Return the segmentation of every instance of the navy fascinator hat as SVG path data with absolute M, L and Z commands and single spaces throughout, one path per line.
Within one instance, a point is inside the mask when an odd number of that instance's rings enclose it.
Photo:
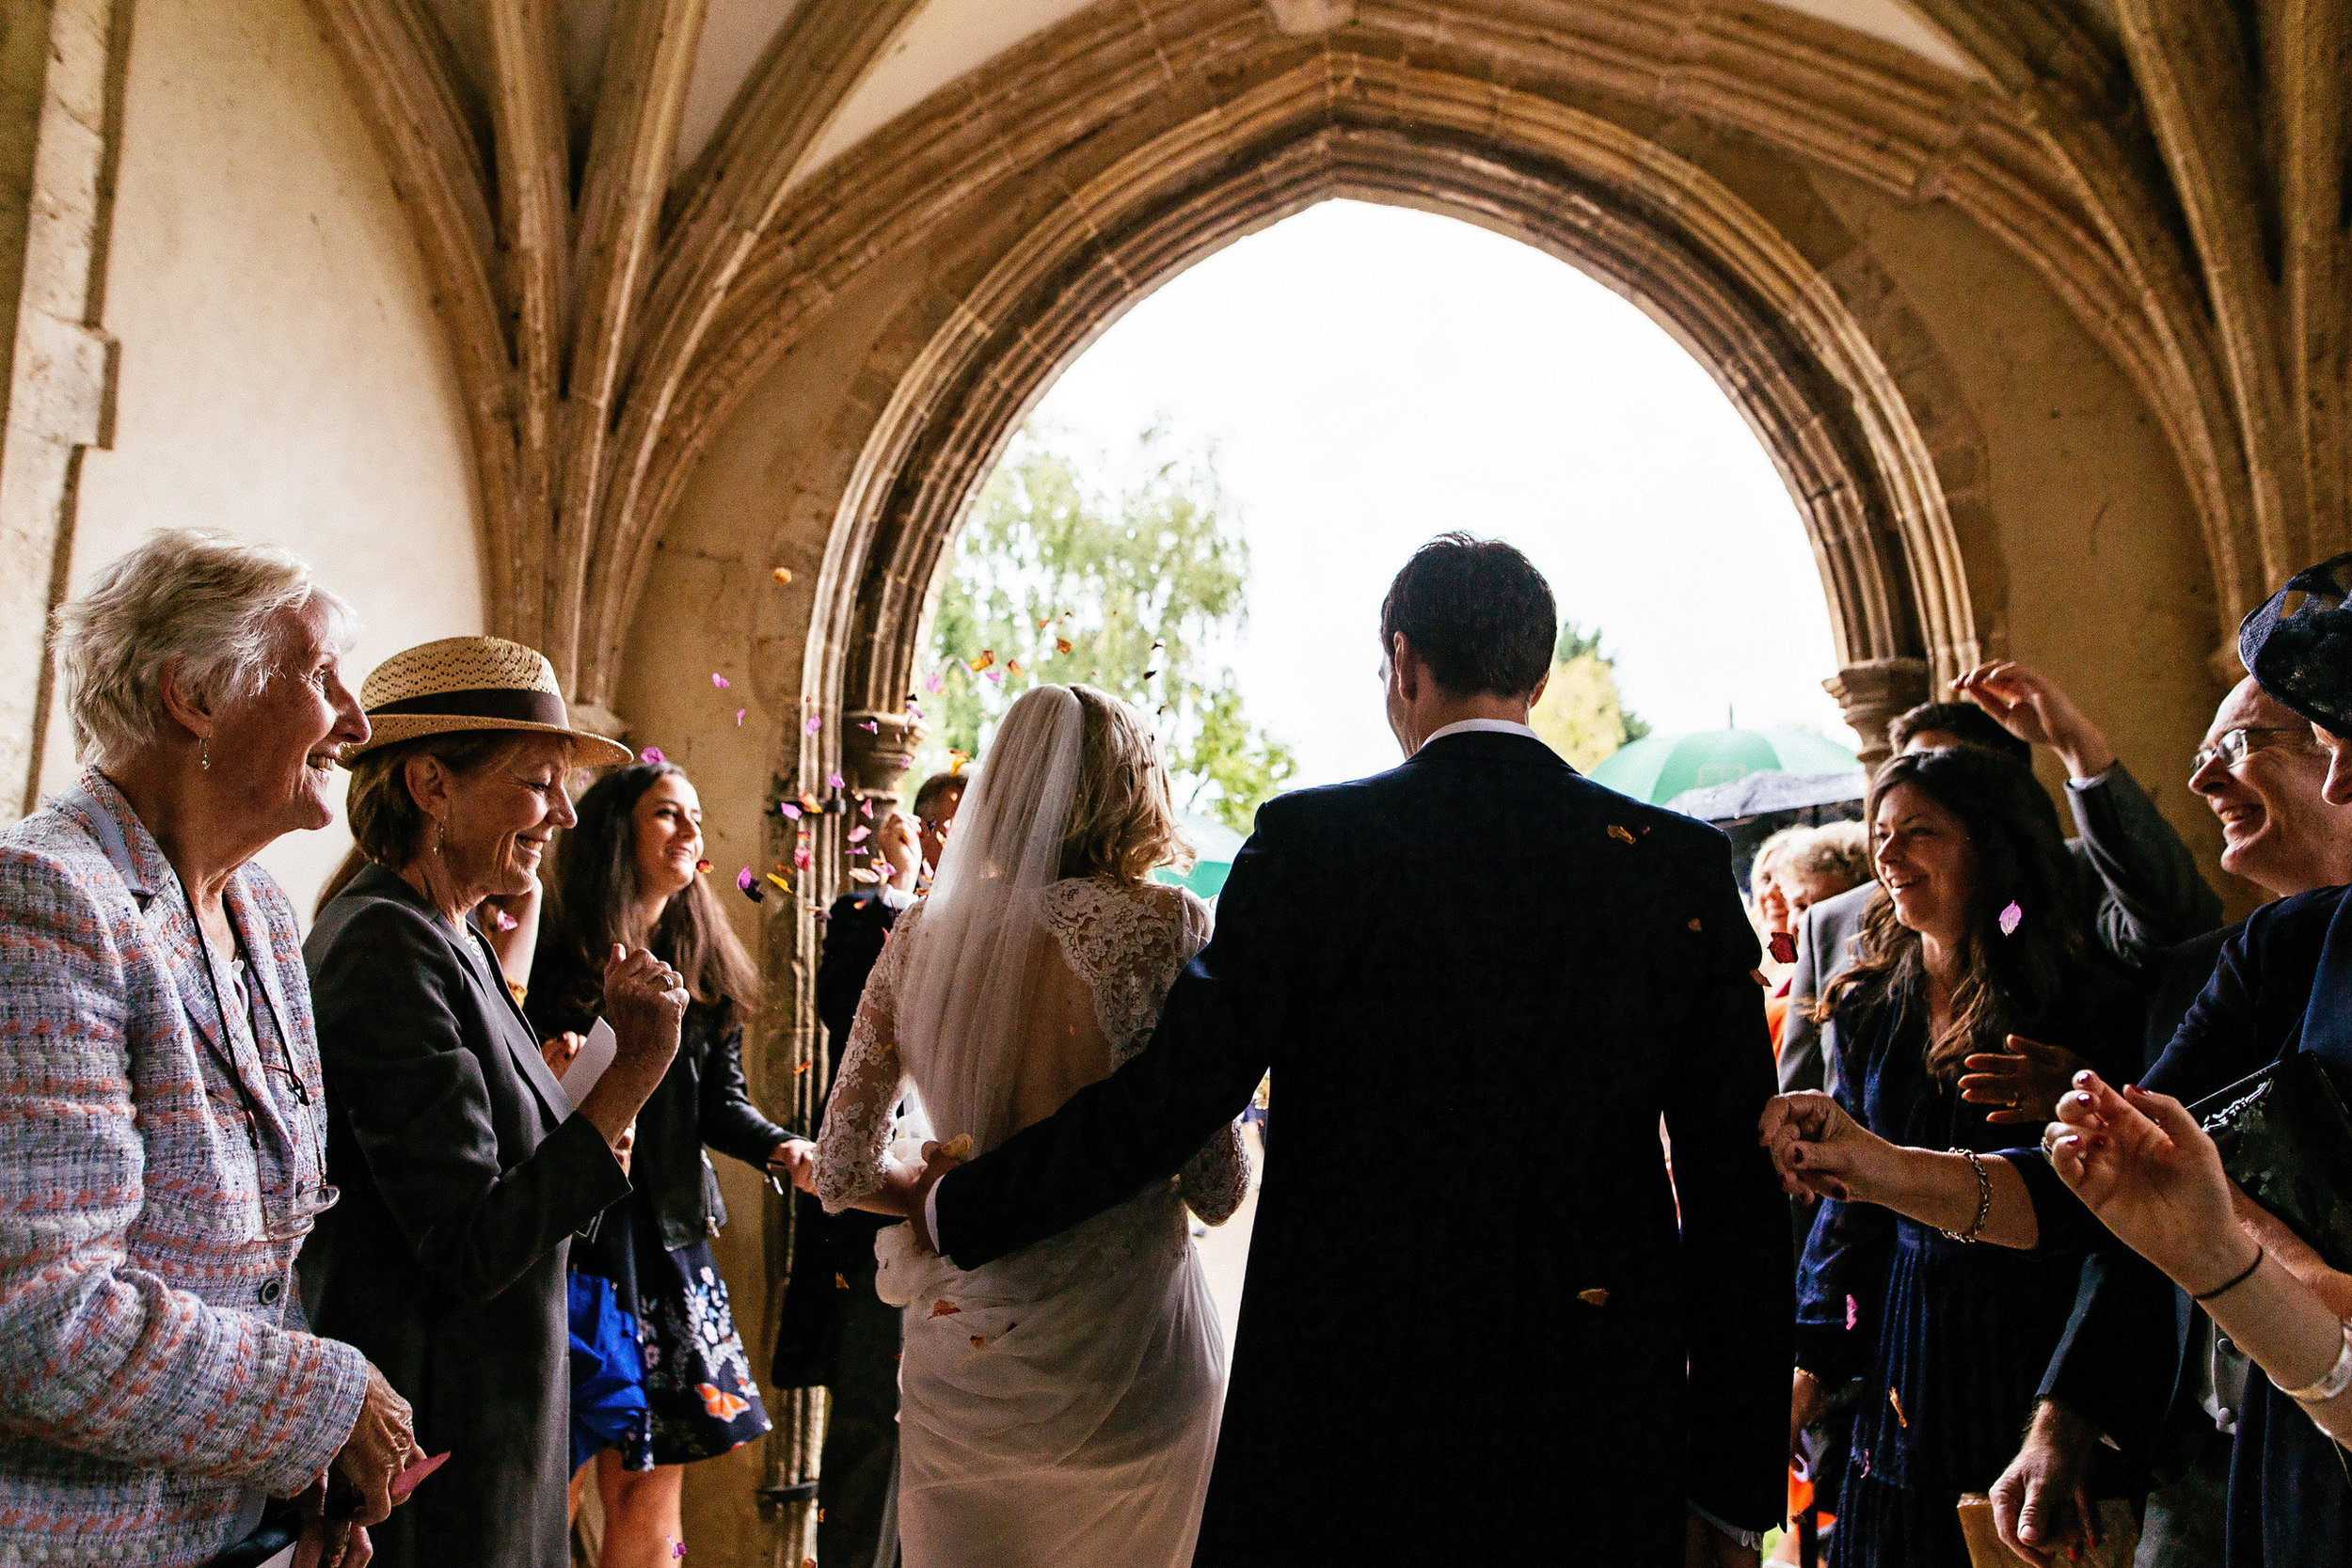
M 2352 736 L 2352 611 L 2344 603 L 2352 594 L 2352 553 L 2344 553 L 2296 574 L 2283 589 L 2246 617 L 2238 634 L 2239 659 L 2266 692 L 2302 717 L 2340 736 Z

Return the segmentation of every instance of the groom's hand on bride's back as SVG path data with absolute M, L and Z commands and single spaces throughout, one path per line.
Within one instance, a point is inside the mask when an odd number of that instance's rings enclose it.
M 921 1148 L 926 1163 L 910 1195 L 909 1221 L 924 1251 L 937 1252 L 936 1239 L 931 1232 L 929 1212 L 929 1201 L 931 1191 L 946 1174 L 964 1163 L 962 1159 L 951 1154 L 938 1141 L 927 1141 Z

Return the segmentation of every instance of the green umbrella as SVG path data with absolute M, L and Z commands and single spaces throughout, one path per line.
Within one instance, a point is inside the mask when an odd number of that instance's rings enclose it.
M 1814 774 L 1849 771 L 1860 766 L 1855 753 L 1821 736 L 1800 731 L 1782 729 L 1759 730 L 1726 728 L 1645 737 L 1627 745 L 1588 771 L 1594 782 L 1643 800 L 1661 805 L 1686 790 L 1727 784 L 1759 771 Z
M 1200 858 L 1189 871 L 1180 874 L 1166 866 L 1152 873 L 1154 880 L 1186 887 L 1204 900 L 1215 898 L 1222 889 L 1245 837 L 1216 820 L 1190 813 L 1179 813 L 1179 827 Z

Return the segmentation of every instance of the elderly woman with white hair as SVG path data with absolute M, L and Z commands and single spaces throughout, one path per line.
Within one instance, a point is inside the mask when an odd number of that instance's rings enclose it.
M 296 556 L 213 534 L 168 531 L 110 565 L 58 617 L 60 657 L 76 744 L 90 765 L 43 809 L 0 832 L 0 1505 L 10 1560 L 59 1564 L 255 1562 L 294 1539 L 297 1514 L 338 1513 L 328 1560 L 366 1561 L 365 1525 L 385 1518 L 415 1450 L 406 1405 L 356 1348 L 306 1333 L 292 1272 L 300 1241 L 337 1196 L 326 1180 L 322 1080 L 294 910 L 254 856 L 282 834 L 330 822 L 329 775 L 342 750 L 370 733 L 339 667 L 354 617 Z

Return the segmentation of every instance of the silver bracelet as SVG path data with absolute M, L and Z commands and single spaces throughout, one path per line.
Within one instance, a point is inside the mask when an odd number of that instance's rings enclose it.
M 1969 1148 L 1954 1148 L 1949 1152 L 1963 1156 L 1968 1161 L 1976 1177 L 1979 1190 L 1977 1210 L 1966 1230 L 1962 1232 L 1944 1229 L 1940 1232 L 1955 1242 L 1966 1243 L 1977 1242 L 1989 1216 L 1992 1201 L 1992 1188 L 1989 1176 L 1979 1154 Z
M 2321 1403 L 2334 1399 L 2352 1386 L 2352 1322 L 2344 1325 L 2343 1346 L 2333 1366 L 2318 1380 L 2300 1388 L 2280 1387 L 2279 1391 L 2290 1400 L 2302 1403 Z

